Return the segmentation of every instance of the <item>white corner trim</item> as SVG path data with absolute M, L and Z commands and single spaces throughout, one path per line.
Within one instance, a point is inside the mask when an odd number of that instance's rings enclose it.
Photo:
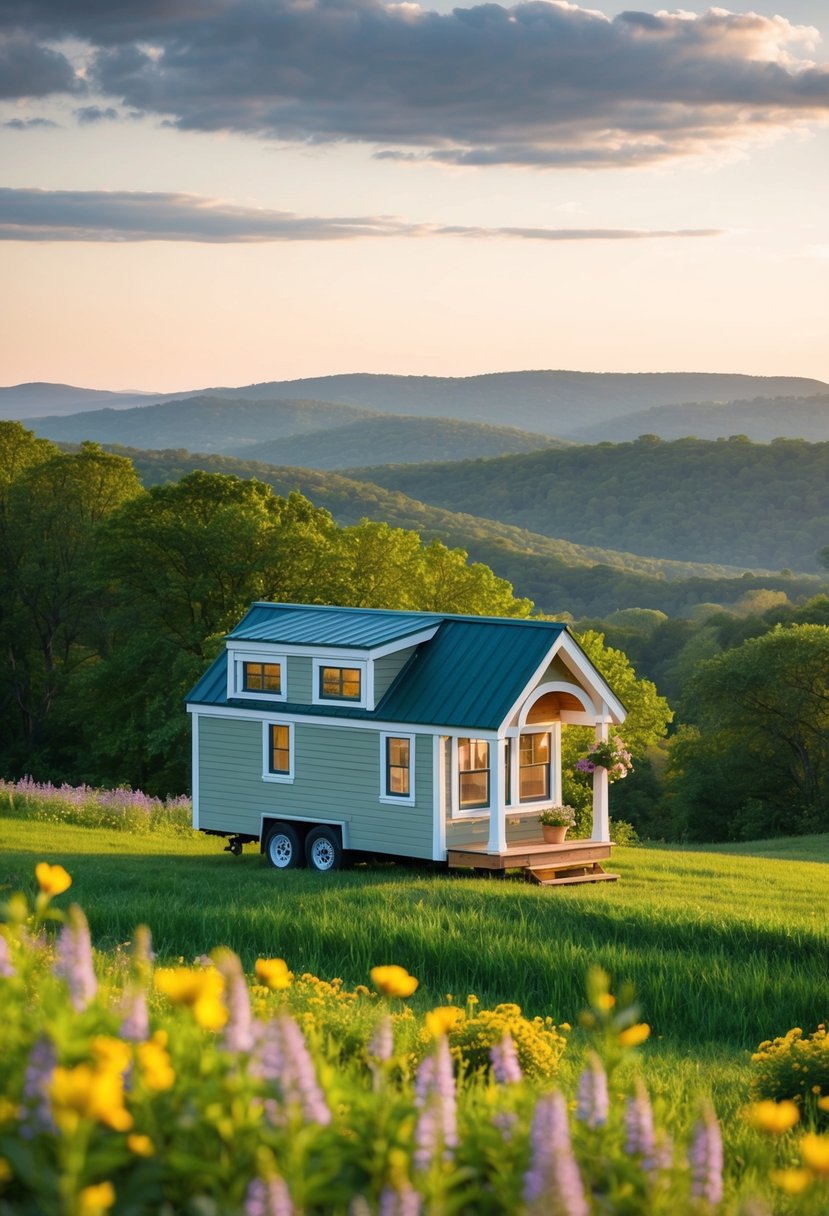
M 445 762 L 444 758 L 446 742 L 442 736 L 435 734 L 433 738 L 433 830 L 432 853 L 433 860 L 445 860 L 447 854 L 446 841 L 446 815 Z
M 295 775 L 295 732 L 293 723 L 271 719 L 264 719 L 262 723 L 262 780 L 267 782 L 285 784 L 293 784 Z M 289 734 L 289 771 L 285 773 L 275 773 L 270 770 L 270 728 L 275 725 L 287 726 Z
M 200 792 L 199 773 L 200 758 L 199 747 L 199 713 L 192 713 L 192 775 L 191 779 L 192 795 L 192 825 L 195 830 L 199 830 L 199 796 Z

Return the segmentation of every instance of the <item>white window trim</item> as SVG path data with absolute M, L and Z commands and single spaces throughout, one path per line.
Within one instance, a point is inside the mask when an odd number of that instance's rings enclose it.
M 415 770 L 416 744 L 416 736 L 403 732 L 388 731 L 380 733 L 380 786 L 379 801 L 391 805 L 413 806 L 416 801 Z M 387 747 L 388 739 L 407 739 L 409 743 L 409 795 L 403 796 L 390 793 L 386 787 L 387 765 Z
M 287 701 L 287 679 L 288 671 L 286 654 L 240 652 L 230 651 L 228 667 L 228 699 L 234 699 L 282 702 Z M 268 663 L 280 665 L 281 693 L 275 693 L 262 690 L 244 690 L 244 663 Z
M 285 784 L 293 783 L 295 778 L 295 732 L 294 723 L 276 719 L 267 719 L 262 721 L 262 745 L 263 749 L 262 762 L 262 781 Z M 289 771 L 285 773 L 275 773 L 270 770 L 271 751 L 270 746 L 270 730 L 271 726 L 287 726 L 289 733 Z
M 335 705 L 341 705 L 372 709 L 373 705 L 369 703 L 369 662 L 365 660 L 334 658 L 326 656 L 312 659 L 312 704 L 320 706 Z M 319 692 L 321 672 L 324 667 L 347 668 L 359 669 L 361 673 L 361 695 L 359 699 L 326 697 L 321 697 Z
M 492 749 L 499 744 L 498 740 L 481 733 L 473 734 L 453 735 L 451 749 L 451 771 L 452 819 L 481 818 L 491 814 L 493 786 L 492 773 Z M 489 748 L 488 755 L 488 774 L 489 804 L 472 808 L 460 808 L 459 738 L 467 738 L 488 743 Z

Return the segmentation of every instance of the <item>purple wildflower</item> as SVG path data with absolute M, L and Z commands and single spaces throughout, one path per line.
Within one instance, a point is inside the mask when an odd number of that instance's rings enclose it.
M 26 1139 L 30 1139 L 40 1132 L 53 1132 L 57 1130 L 52 1115 L 49 1094 L 49 1087 L 57 1059 L 55 1048 L 51 1040 L 45 1037 L 39 1037 L 35 1042 L 30 1053 L 23 1084 L 23 1103 L 27 1113 L 21 1128 L 21 1135 Z
M 512 1140 L 517 1123 L 517 1117 L 513 1112 L 502 1111 L 495 1114 L 492 1121 L 494 1126 L 500 1131 L 504 1140 L 508 1142 Z
M 228 1017 L 223 1036 L 223 1046 L 227 1050 L 234 1053 L 251 1051 L 255 1042 L 254 1024 L 247 985 L 238 956 L 230 950 L 223 950 L 217 955 L 216 964 L 217 968 L 225 980 L 225 1000 L 228 1011 Z
M 135 1042 L 141 1042 L 147 1039 L 149 1035 L 149 1018 L 145 990 L 141 987 L 133 985 L 125 989 L 120 1008 L 123 1017 L 120 1027 L 120 1034 L 123 1039 Z
M 626 1138 L 625 1151 L 630 1155 L 638 1155 L 645 1170 L 649 1173 L 655 1168 L 655 1139 L 653 1113 L 648 1095 L 641 1082 L 637 1082 L 635 1096 L 629 1099 L 626 1107 L 625 1118 Z
M 78 906 L 74 905 L 69 909 L 68 919 L 61 929 L 57 947 L 57 956 L 54 968 L 56 974 L 65 980 L 68 986 L 72 1005 L 77 1012 L 83 1012 L 94 998 L 97 991 L 97 982 L 94 971 L 88 921 Z
M 251 1066 L 253 1073 L 263 1079 L 277 1084 L 283 1104 L 298 1104 L 307 1120 L 326 1127 L 331 1121 L 331 1114 L 316 1076 L 313 1063 L 301 1030 L 295 1021 L 288 1015 L 283 1015 L 266 1024 L 258 1038 Z
M 380 1197 L 379 1216 L 420 1216 L 422 1209 L 422 1200 L 420 1195 L 409 1183 L 405 1183 L 400 1189 L 388 1185 L 384 1187 Z
M 443 1161 L 451 1160 L 458 1143 L 455 1082 L 451 1055 L 446 1037 L 442 1035 L 436 1042 L 434 1053 L 424 1058 L 418 1069 L 415 1080 L 415 1102 L 420 1112 L 415 1131 L 415 1164 L 418 1169 L 425 1170 L 442 1154 Z
M 588 1210 L 583 1184 L 571 1145 L 566 1105 L 563 1095 L 557 1092 L 540 1099 L 536 1107 L 531 1128 L 531 1158 L 530 1167 L 525 1177 L 524 1195 L 530 1212 L 553 1216 L 587 1216 Z
M 273 1177 L 267 1180 L 256 1178 L 249 1184 L 245 1199 L 244 1212 L 245 1216 L 293 1216 L 294 1208 L 288 1187 L 281 1177 Z
M 692 1194 L 712 1206 L 719 1204 L 723 1196 L 723 1146 L 719 1124 L 712 1108 L 708 1105 L 695 1125 L 689 1155 L 692 1180 Z
M 595 1053 L 590 1053 L 586 1066 L 582 1072 L 578 1084 L 576 1117 L 588 1127 L 593 1130 L 606 1125 L 609 1111 L 609 1101 L 607 1077 L 600 1059 Z
M 16 972 L 11 960 L 9 948 L 7 940 L 4 934 L 0 933 L 0 978 L 11 978 L 15 976 Z
M 493 1075 L 499 1084 L 508 1084 L 520 1082 L 523 1077 L 514 1042 L 510 1034 L 506 1032 L 499 1044 L 494 1044 L 490 1049 L 490 1054 Z

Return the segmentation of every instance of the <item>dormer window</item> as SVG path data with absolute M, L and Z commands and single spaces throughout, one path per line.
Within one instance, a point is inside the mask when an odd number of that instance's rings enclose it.
M 319 696 L 323 699 L 330 699 L 360 701 L 362 696 L 361 679 L 361 668 L 349 667 L 321 666 L 320 671 Z
M 282 672 L 282 664 L 277 662 L 242 662 L 242 691 L 249 692 L 257 691 L 277 694 L 281 694 Z

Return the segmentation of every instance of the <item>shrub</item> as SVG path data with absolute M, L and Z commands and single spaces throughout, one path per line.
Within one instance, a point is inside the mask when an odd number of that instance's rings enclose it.
M 103 790 L 84 785 L 39 783 L 27 776 L 15 782 L 0 780 L 0 802 L 10 816 L 43 822 L 68 823 L 86 827 L 106 828 L 138 834 L 153 832 L 189 832 L 192 827 L 192 802 L 188 796 L 168 797 L 164 800 L 127 788 Z
M 813 1034 L 805 1038 L 801 1028 L 793 1028 L 781 1037 L 761 1043 L 752 1057 L 753 1077 L 751 1088 L 752 1095 L 758 1099 L 793 1100 L 801 1105 L 802 1110 L 829 1122 L 829 1046 L 826 1025 L 821 1024 Z

